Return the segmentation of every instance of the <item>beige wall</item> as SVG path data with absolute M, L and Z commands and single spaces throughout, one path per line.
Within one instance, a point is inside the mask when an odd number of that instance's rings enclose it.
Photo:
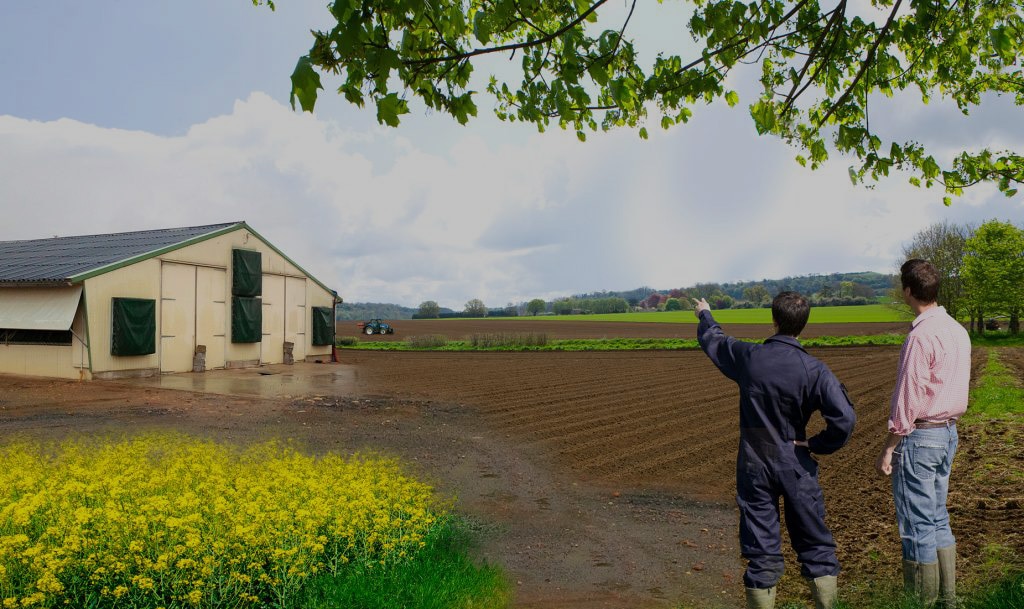
M 207 344 L 207 368 L 282 362 L 283 341 L 302 342 L 294 347 L 295 358 L 328 355 L 331 346 L 313 347 L 310 327 L 311 306 L 333 306 L 333 296 L 248 230 L 239 230 L 85 280 L 85 296 L 88 314 L 93 372 L 102 373 L 135 370 L 158 370 L 178 372 L 191 370 L 191 356 L 196 344 Z M 230 343 L 231 251 L 235 248 L 261 252 L 263 276 L 263 343 Z M 157 301 L 157 354 L 127 357 L 110 355 L 111 299 L 115 297 L 147 298 Z M 298 295 L 305 292 L 302 307 Z M 304 317 L 300 325 L 297 315 Z
M 71 329 L 73 333 L 71 345 L 0 345 L 0 372 L 14 374 L 72 379 L 90 379 L 91 375 L 88 369 L 88 352 L 81 339 L 85 338 L 85 319 L 83 309 L 80 304 Z
M 158 259 L 151 259 L 86 280 L 83 295 L 86 306 L 93 373 L 118 372 L 133 370 L 158 370 L 160 366 L 159 354 L 160 342 L 159 333 L 161 326 L 160 288 L 161 264 Z M 143 356 L 111 356 L 111 337 L 112 301 L 114 297 L 150 299 L 157 301 L 157 353 Z

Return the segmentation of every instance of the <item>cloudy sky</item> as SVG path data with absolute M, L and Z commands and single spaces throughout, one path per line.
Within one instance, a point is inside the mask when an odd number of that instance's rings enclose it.
M 1008 200 L 988 186 L 973 190 L 948 209 L 941 204 L 942 192 L 913 188 L 900 176 L 870 188 L 850 185 L 845 158 L 812 173 L 793 162 L 796 151 L 775 140 L 758 138 L 746 109 L 756 89 L 739 81 L 740 106 L 699 108 L 690 124 L 663 131 L 652 125 L 649 142 L 628 131 L 592 135 L 586 144 L 557 129 L 541 135 L 528 125 L 502 123 L 491 115 L 492 100 L 480 97 L 481 116 L 466 127 L 416 105 L 397 130 L 377 125 L 374 108 L 351 107 L 327 85 L 314 115 L 293 112 L 288 104 L 289 74 L 310 43 L 309 30 L 329 24 L 324 0 L 280 0 L 275 13 L 244 0 L 159 3 L 99 0 L 90 3 L 0 2 L 0 240 L 138 230 L 243 220 L 350 302 L 392 302 L 412 307 L 428 299 L 457 310 L 474 297 L 491 306 L 590 291 L 681 287 L 707 281 L 725 282 L 817 273 L 894 269 L 902 245 L 930 223 L 1024 219 L 1024 195 Z M 1024 123 L 1010 102 L 993 100 L 967 120 L 941 102 L 924 109 L 910 99 L 897 99 L 875 114 L 872 121 L 942 150 L 984 145 L 1024 149 Z M 645 57 L 684 38 L 681 3 L 642 4 L 631 28 Z

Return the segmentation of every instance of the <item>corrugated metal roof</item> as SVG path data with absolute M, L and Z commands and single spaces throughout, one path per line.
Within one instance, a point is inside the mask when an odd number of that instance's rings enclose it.
M 230 227 L 245 224 L 240 222 L 210 225 L 98 235 L 63 237 L 44 239 L 0 242 L 0 283 L 38 283 L 67 282 L 76 276 L 149 253 L 169 248 Z

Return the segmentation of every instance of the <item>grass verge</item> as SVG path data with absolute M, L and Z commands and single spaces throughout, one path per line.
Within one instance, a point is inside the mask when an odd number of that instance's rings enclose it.
M 962 606 L 966 609 L 1018 609 L 1024 606 L 1024 573 L 1019 573 L 1005 578 L 993 585 L 977 591 L 968 597 Z
M 1024 413 L 1024 389 L 1012 371 L 1001 362 L 998 349 L 988 349 L 988 359 L 980 380 L 971 391 L 970 401 L 971 407 L 966 418 L 967 422 L 974 422 L 978 417 L 997 418 L 1007 415 Z
M 333 575 L 324 575 L 314 579 L 307 588 L 307 599 L 302 605 L 309 609 L 332 609 L 338 607 L 358 607 L 362 609 L 448 609 L 454 607 L 469 609 L 486 609 L 506 607 L 510 597 L 508 582 L 500 569 L 490 565 L 476 565 L 467 552 L 472 543 L 472 535 L 461 519 L 447 518 L 426 540 L 426 544 L 413 559 L 404 563 L 382 567 L 367 564 Z
M 1009 334 L 1005 332 L 988 332 L 984 334 L 975 333 L 971 333 L 971 338 L 973 346 L 992 347 L 1019 347 L 1024 346 L 1024 333 L 1016 335 Z
M 338 345 L 347 349 L 386 351 L 418 351 L 429 350 L 458 352 L 465 351 L 605 351 L 660 350 L 700 349 L 697 339 L 657 338 L 568 339 L 548 340 L 545 335 L 487 335 L 486 339 L 476 337 L 468 341 L 443 341 L 432 335 L 433 340 L 424 341 L 414 336 L 404 342 L 395 341 L 363 342 L 352 345 Z M 801 343 L 806 347 L 851 346 L 890 346 L 902 344 L 905 337 L 899 334 L 882 334 L 866 336 L 821 337 L 802 339 Z M 761 343 L 761 340 L 749 340 L 745 342 Z
M 913 316 L 889 305 L 875 304 L 854 306 L 812 307 L 809 320 L 810 324 L 829 323 L 894 322 L 912 321 Z M 515 317 L 499 317 L 493 319 L 514 320 L 621 322 L 676 323 L 696 324 L 697 322 L 692 310 L 681 311 L 660 311 L 602 314 L 531 316 Z M 717 322 L 725 324 L 772 324 L 771 311 L 768 307 L 757 309 L 716 309 L 712 311 Z
M 958 594 L 958 608 L 963 609 L 1021 609 L 1024 605 L 1024 573 L 1016 572 L 1004 576 L 993 583 L 963 591 Z M 922 604 L 916 599 L 904 596 L 901 590 L 891 586 L 883 586 L 874 589 L 854 604 L 841 598 L 834 604 L 834 609 L 924 609 Z M 778 609 L 806 609 L 807 604 L 799 601 L 789 601 L 777 605 Z M 681 605 L 676 609 L 691 609 L 685 605 Z

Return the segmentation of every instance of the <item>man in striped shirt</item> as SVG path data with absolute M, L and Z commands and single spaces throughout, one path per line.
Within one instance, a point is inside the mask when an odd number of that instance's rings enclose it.
M 925 260 L 911 259 L 900 268 L 904 299 L 917 316 L 901 350 L 896 386 L 891 399 L 887 441 L 875 467 L 886 476 L 891 474 L 897 521 L 902 543 L 904 582 L 907 592 L 916 595 L 927 608 L 941 598 L 942 607 L 955 608 L 955 577 L 956 549 L 946 506 L 950 471 L 958 443 L 956 421 L 967 410 L 972 345 L 966 330 L 936 302 L 940 278 L 934 266 Z

